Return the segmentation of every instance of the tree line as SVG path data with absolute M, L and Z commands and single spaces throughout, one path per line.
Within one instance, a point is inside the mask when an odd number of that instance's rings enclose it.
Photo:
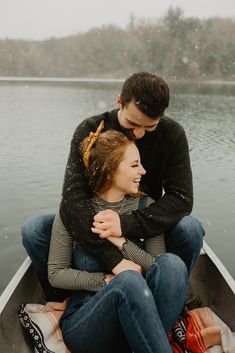
M 125 29 L 111 25 L 94 28 L 86 32 L 63 38 L 52 38 L 41 41 L 32 41 L 5 39 L 0 41 L 0 76 L 64 77 L 97 77 L 116 78 L 125 77 L 131 73 L 138 71 L 148 71 L 155 72 L 168 79 L 214 79 L 235 80 L 235 20 L 227 18 L 217 18 L 201 19 L 193 17 L 185 17 L 183 11 L 179 8 L 170 7 L 163 18 L 154 20 L 136 19 L 133 15 L 130 19 L 129 23 Z

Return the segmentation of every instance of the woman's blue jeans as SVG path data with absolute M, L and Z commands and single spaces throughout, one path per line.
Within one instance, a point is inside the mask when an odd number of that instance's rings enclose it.
M 61 326 L 65 342 L 69 349 L 73 352 L 100 352 L 104 353 L 115 352 L 160 352 L 168 353 L 172 352 L 168 342 L 166 334 L 178 318 L 184 306 L 188 284 L 188 274 L 200 252 L 204 232 L 200 223 L 194 218 L 189 216 L 182 219 L 170 233 L 166 235 L 166 248 L 168 253 L 157 258 L 150 268 L 145 279 L 138 273 L 134 271 L 126 271 L 117 276 L 106 286 L 96 294 L 84 291 L 74 292 L 72 293 L 64 290 L 52 288 L 49 284 L 47 278 L 47 262 L 50 236 L 54 215 L 43 215 L 32 218 L 22 226 L 23 243 L 34 264 L 39 277 L 47 300 L 62 300 L 70 296 L 69 304 L 61 320 Z M 89 271 L 103 271 L 99 267 L 98 261 L 86 254 L 83 248 L 76 246 L 73 257 L 73 267 Z M 179 257 L 183 257 L 184 263 Z
M 38 275 L 44 294 L 46 301 L 62 301 L 70 295 L 71 293 L 65 290 L 54 288 L 52 288 L 48 281 L 47 265 L 49 248 L 52 226 L 55 215 L 53 214 L 45 214 L 41 215 L 38 215 L 31 218 L 22 226 L 22 241 L 25 248 L 34 265 L 36 271 Z M 195 218 L 191 216 L 185 216 L 176 225 L 165 237 L 166 245 L 166 251 L 178 255 L 183 260 L 187 267 L 189 274 L 200 253 L 200 250 L 202 246 L 204 231 L 200 222 Z
M 99 353 L 114 353 L 127 352 L 144 353 L 148 352 L 155 353 L 172 353 L 166 334 L 171 328 L 180 315 L 184 305 L 188 286 L 188 273 L 184 262 L 176 255 L 168 253 L 158 257 L 148 271 L 145 280 L 141 274 L 134 271 L 126 271 L 118 275 L 107 285 L 97 293 L 78 291 L 71 296 L 67 307 L 61 319 L 61 327 L 65 343 L 71 352 L 76 353 L 94 352 Z M 74 254 L 76 266 L 88 271 L 102 270 L 99 264 L 95 265 L 96 260 L 87 254 L 80 248 Z

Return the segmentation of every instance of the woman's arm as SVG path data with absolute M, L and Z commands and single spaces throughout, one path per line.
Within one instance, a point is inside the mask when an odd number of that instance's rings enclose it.
M 141 249 L 141 248 L 131 241 L 122 237 L 112 237 L 106 238 L 110 241 L 121 251 L 125 259 L 128 259 L 141 266 L 142 274 L 145 275 L 152 264 L 155 258 L 159 255 L 165 252 L 165 244 L 164 235 L 162 234 L 145 240 L 145 250 Z
M 73 242 L 72 238 L 65 228 L 63 224 L 59 215 L 57 215 L 54 221 L 52 231 L 50 246 L 48 262 L 48 277 L 50 284 L 54 287 L 72 290 L 86 290 L 95 292 L 100 290 L 107 283 L 112 279 L 111 275 L 107 275 L 107 276 L 103 273 L 91 273 L 82 270 L 78 270 L 71 268 L 72 260 L 72 256 Z

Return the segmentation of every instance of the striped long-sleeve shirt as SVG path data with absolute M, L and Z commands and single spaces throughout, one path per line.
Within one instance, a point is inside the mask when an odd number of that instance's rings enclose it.
M 80 290 L 97 291 L 106 284 L 104 280 L 105 274 L 101 272 L 92 273 L 85 271 L 72 268 L 72 261 L 74 241 L 72 237 L 65 228 L 58 213 L 53 224 L 48 263 L 48 274 L 51 285 L 55 287 L 73 290 Z M 141 266 L 143 275 L 145 274 L 157 255 L 165 252 L 165 248 L 164 235 L 162 234 L 155 237 L 145 240 L 145 247 L 146 251 L 137 246 L 135 243 L 129 240 L 125 242 L 121 251 L 124 258 L 131 260 Z M 92 203 L 96 211 L 98 212 L 103 209 L 109 208 L 120 212 L 120 214 L 129 214 L 133 209 L 137 209 L 139 204 L 139 197 L 126 197 L 124 201 L 112 203 L 107 202 L 104 200 L 97 197 L 92 199 Z M 147 197 L 147 205 L 154 201 Z

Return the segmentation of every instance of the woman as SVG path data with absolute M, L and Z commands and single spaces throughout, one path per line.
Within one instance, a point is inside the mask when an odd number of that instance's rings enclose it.
M 128 268 L 128 271 L 119 271 L 118 275 L 106 273 L 106 269 L 91 256 L 87 255 L 80 245 L 74 244 L 73 239 L 65 229 L 58 214 L 55 219 L 53 226 L 48 265 L 49 281 L 54 286 L 75 291 L 68 300 L 68 305 L 61 320 L 61 327 L 65 343 L 72 353 L 98 352 L 133 352 L 137 353 L 148 352 L 168 353 L 172 352 L 167 339 L 167 334 L 179 316 L 183 308 L 187 291 L 188 277 L 186 266 L 180 258 L 173 254 L 165 254 L 155 258 L 123 236 L 119 238 L 108 238 L 117 247 L 124 257 L 124 269 Z M 141 197 L 129 196 L 138 193 L 140 180 L 145 171 L 141 165 L 139 152 L 133 141 L 128 140 L 127 136 L 115 131 L 108 131 L 101 134 L 98 131 L 83 142 L 84 162 L 87 168 L 90 184 L 95 193 L 92 202 L 97 212 L 110 208 L 121 214 L 138 208 Z

